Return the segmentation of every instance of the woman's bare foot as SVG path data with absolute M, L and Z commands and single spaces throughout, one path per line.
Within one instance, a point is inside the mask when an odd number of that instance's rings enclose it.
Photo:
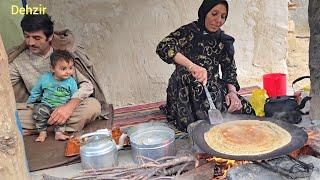
M 55 135 L 55 140 L 59 140 L 63 141 L 69 139 L 69 136 L 66 135 L 61 132 L 56 132 Z
M 44 142 L 47 136 L 47 132 L 45 131 L 41 131 L 39 134 L 39 135 L 35 141 L 40 142 Z

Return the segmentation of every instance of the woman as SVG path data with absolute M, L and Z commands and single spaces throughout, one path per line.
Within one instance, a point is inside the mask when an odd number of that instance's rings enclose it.
M 254 113 L 252 107 L 243 97 L 239 96 L 237 92 L 240 88 L 237 79 L 236 67 L 234 59 L 234 48 L 233 46 L 234 38 L 225 34 L 220 28 L 226 21 L 228 14 L 228 3 L 224 0 L 204 0 L 199 9 L 198 14 L 199 20 L 185 25 L 170 34 L 159 43 L 156 51 L 162 60 L 169 64 L 174 63 L 177 67 L 171 76 L 167 90 L 167 102 L 165 109 L 168 120 L 175 121 L 177 127 L 182 130 L 186 131 L 187 125 L 201 119 L 208 119 L 208 113 L 209 105 L 203 88 L 206 84 L 216 106 L 220 111 L 225 112 L 225 111 L 249 114 Z M 222 77 L 219 77 L 219 65 L 220 65 Z

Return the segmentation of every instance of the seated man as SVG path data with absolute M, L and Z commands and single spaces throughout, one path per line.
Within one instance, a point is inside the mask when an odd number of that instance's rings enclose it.
M 53 51 L 51 43 L 53 36 L 53 23 L 49 15 L 38 15 L 26 14 L 21 21 L 21 27 L 24 35 L 25 43 L 27 47 L 14 61 L 9 64 L 10 77 L 13 86 L 22 81 L 26 87 L 29 93 L 40 77 L 43 73 L 50 72 L 50 56 Z M 79 69 L 75 69 L 74 77 L 78 85 L 79 89 L 71 98 L 69 102 L 56 108 L 52 113 L 48 121 L 48 125 L 59 125 L 66 124 L 66 131 L 72 132 L 82 130 L 86 124 L 95 120 L 101 113 L 101 105 L 97 99 L 89 96 L 93 93 L 94 87 L 91 81 L 87 79 L 84 75 L 79 72 Z M 35 124 L 32 118 L 32 109 L 23 109 L 18 112 L 20 117 L 22 126 L 25 134 L 36 129 Z

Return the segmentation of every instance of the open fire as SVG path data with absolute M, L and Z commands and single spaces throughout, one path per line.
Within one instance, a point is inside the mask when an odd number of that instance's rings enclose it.
M 242 161 L 230 160 L 221 158 L 213 157 L 206 157 L 206 161 L 208 162 L 212 162 L 215 164 L 214 173 L 213 179 L 218 180 L 222 179 L 226 179 L 227 173 L 231 168 L 241 165 L 249 163 L 251 163 L 251 161 Z M 316 155 L 316 151 L 315 153 L 310 146 L 315 143 L 315 142 L 320 140 L 320 133 L 317 132 L 312 130 L 306 130 L 306 131 L 308 135 L 308 140 L 302 148 L 291 153 L 290 155 L 294 157 L 298 157 L 302 155 L 312 155 L 312 156 Z
M 210 173 L 210 178 L 215 179 L 224 179 L 234 177 L 236 177 L 239 172 L 247 171 L 248 169 L 252 168 L 252 173 L 254 174 L 257 167 L 267 174 L 271 171 L 280 176 L 289 177 L 293 177 L 308 176 L 313 169 L 312 163 L 305 163 L 299 158 L 304 155 L 310 155 L 316 157 L 320 155 L 317 151 L 317 148 L 320 142 L 320 134 L 319 127 L 311 126 L 313 127 L 303 127 L 304 132 L 299 129 L 291 127 L 295 130 L 298 131 L 299 135 L 298 139 L 300 143 L 295 144 L 288 149 L 284 149 L 283 155 L 279 154 L 282 151 L 277 151 L 278 154 L 276 156 L 266 156 L 258 160 L 254 161 L 243 161 L 231 160 L 220 158 L 207 154 L 200 151 L 200 153 L 195 153 L 198 155 L 202 155 L 197 157 L 198 160 L 202 160 L 203 164 L 208 166 L 200 171 L 205 171 Z M 297 148 L 297 146 L 302 147 L 290 154 L 287 153 Z M 308 141 L 305 133 L 306 131 L 308 135 Z M 247 164 L 251 164 L 244 167 L 241 166 Z M 200 142 L 203 142 L 202 138 Z M 304 141 L 306 143 L 303 145 Z
M 218 179 L 216 180 L 222 179 L 226 179 L 226 177 L 228 170 L 232 169 L 231 168 L 236 166 L 246 164 L 251 162 L 247 161 L 240 161 L 224 159 L 222 158 L 213 157 L 205 159 L 209 162 L 212 162 L 212 160 L 215 164 L 214 174 L 213 179 Z

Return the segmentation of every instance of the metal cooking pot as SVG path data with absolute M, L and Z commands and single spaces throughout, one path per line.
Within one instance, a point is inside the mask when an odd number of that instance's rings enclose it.
M 141 163 L 145 162 L 138 156 L 142 156 L 156 160 L 162 157 L 169 156 L 173 156 L 176 154 L 175 147 L 175 134 L 174 130 L 160 124 L 154 123 L 141 124 L 143 125 L 133 127 L 129 132 L 130 142 L 132 151 L 132 157 L 135 163 Z
M 280 148 L 269 153 L 259 155 L 255 155 L 237 156 L 228 154 L 224 154 L 216 151 L 209 146 L 207 144 L 204 138 L 204 134 L 211 129 L 214 125 L 211 125 L 205 121 L 203 121 L 197 124 L 196 125 L 192 133 L 192 137 L 194 141 L 200 148 L 203 151 L 214 156 L 227 159 L 238 160 L 247 160 L 251 161 L 269 159 L 276 158 L 281 156 L 286 155 L 300 148 L 304 145 L 308 138 L 307 134 L 303 129 L 288 123 L 281 121 L 271 121 L 274 123 L 278 125 L 284 129 L 288 132 L 289 132 L 292 138 L 290 143 Z
M 118 165 L 118 149 L 121 149 L 123 147 L 124 141 L 127 135 L 126 134 L 122 134 L 119 141 L 119 145 L 116 145 L 116 144 L 112 138 L 111 132 L 107 129 L 102 129 L 95 132 L 82 135 L 81 138 L 80 154 L 82 167 L 85 169 L 98 169 L 116 166 Z

